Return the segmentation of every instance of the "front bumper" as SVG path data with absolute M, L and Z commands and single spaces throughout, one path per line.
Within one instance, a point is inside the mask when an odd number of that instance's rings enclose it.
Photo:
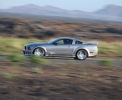
M 23 54 L 26 56 L 30 56 L 34 53 L 30 50 L 23 50 Z

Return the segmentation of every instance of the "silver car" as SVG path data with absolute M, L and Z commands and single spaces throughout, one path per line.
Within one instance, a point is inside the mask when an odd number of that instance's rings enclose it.
M 23 52 L 25 56 L 29 56 L 34 55 L 42 57 L 45 56 L 62 56 L 73 57 L 75 59 L 84 60 L 88 57 L 93 57 L 97 55 L 98 51 L 98 46 L 97 48 L 98 43 L 87 43 L 78 39 L 74 38 L 64 37 L 59 37 L 61 38 L 57 38 L 47 43 L 34 43 L 26 44 L 24 48 Z

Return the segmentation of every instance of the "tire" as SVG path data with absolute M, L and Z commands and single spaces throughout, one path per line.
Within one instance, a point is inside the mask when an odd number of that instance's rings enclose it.
M 44 49 L 40 48 L 36 48 L 33 53 L 33 54 L 37 56 L 42 57 L 46 54 L 45 53 Z
M 76 57 L 73 58 L 76 60 L 78 60 L 78 58 Z
M 81 60 L 85 60 L 87 58 L 88 54 L 86 50 L 81 49 L 76 52 L 76 55 L 75 59 Z

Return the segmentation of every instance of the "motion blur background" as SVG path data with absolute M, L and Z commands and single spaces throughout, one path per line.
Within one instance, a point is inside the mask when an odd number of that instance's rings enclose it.
M 9 98 L 9 100 L 26 100 L 24 99 L 33 100 L 122 100 L 122 72 L 121 74 L 122 66 L 122 4 L 122 0 L 10 0 L 0 0 L 0 59 L 0 100 L 5 100 Z M 37 57 L 33 56 L 28 58 L 23 56 L 22 50 L 25 44 L 33 42 L 47 42 L 58 37 L 71 37 L 80 39 L 87 42 L 98 42 L 98 46 L 99 52 L 97 58 L 90 58 L 85 61 L 77 61 L 73 59 L 67 58 L 44 58 L 44 59 Z

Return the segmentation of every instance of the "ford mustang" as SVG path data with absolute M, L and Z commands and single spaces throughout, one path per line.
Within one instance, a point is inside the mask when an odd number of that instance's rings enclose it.
M 41 42 L 37 43 L 33 43 L 27 44 L 24 46 L 23 52 L 25 56 L 29 56 L 34 55 L 42 57 L 45 56 L 61 56 L 74 57 L 72 58 L 80 60 L 84 60 L 88 57 L 93 57 L 97 55 L 98 51 L 98 46 L 97 48 L 98 43 L 88 43 L 78 39 L 74 38 L 64 37 L 59 37 L 61 38 L 57 38 L 49 42 L 45 43 Z

